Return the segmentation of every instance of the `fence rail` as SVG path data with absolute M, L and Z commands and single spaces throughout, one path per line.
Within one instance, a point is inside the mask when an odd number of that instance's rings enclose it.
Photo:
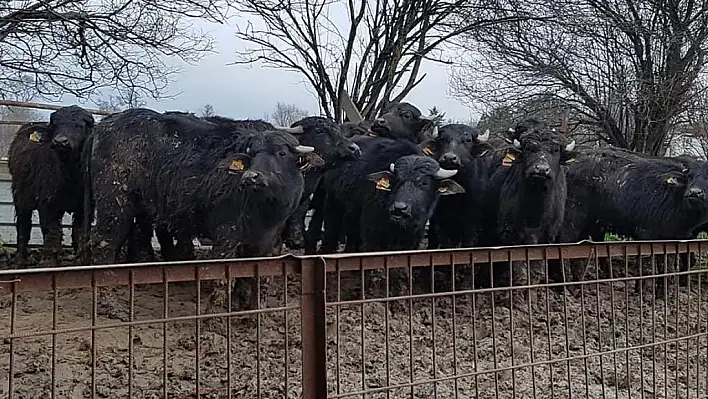
M 611 242 L 558 245 L 334 255 L 116 265 L 0 271 L 0 395 L 4 397 L 266 397 L 308 398 L 380 397 L 406 398 L 453 397 L 651 397 L 674 398 L 705 397 L 708 393 L 708 273 L 706 267 L 708 240 L 659 242 Z M 586 277 L 581 281 L 551 280 L 549 271 L 558 260 L 565 268 L 581 266 Z M 695 266 L 691 270 L 675 271 L 676 257 L 685 254 L 695 257 Z M 526 280 L 516 281 L 517 270 L 525 270 Z M 485 270 L 489 271 L 490 284 L 484 286 Z M 497 262 L 490 271 L 489 260 Z

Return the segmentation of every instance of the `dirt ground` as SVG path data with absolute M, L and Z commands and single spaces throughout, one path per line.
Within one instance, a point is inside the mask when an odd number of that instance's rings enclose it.
M 635 293 L 633 282 L 627 288 L 623 282 L 584 285 L 564 294 L 543 288 L 530 290 L 530 295 L 517 294 L 510 303 L 501 293 L 485 293 L 398 300 L 360 304 L 328 305 L 327 321 L 329 395 L 352 393 L 364 389 L 400 386 L 389 391 L 368 394 L 366 398 L 449 398 L 457 392 L 460 398 L 551 398 L 608 397 L 700 398 L 708 396 L 708 288 L 706 275 L 679 289 L 670 284 L 664 298 L 653 295 L 650 287 Z M 195 387 L 199 378 L 200 398 L 226 398 L 229 382 L 233 398 L 301 398 L 301 352 L 299 310 L 281 311 L 231 319 L 230 339 L 216 331 L 211 321 L 177 320 L 165 324 L 160 322 L 98 330 L 60 333 L 53 344 L 51 335 L 7 340 L 12 320 L 10 296 L 0 297 L 0 395 L 7 396 L 11 377 L 15 398 L 39 398 L 51 395 L 53 368 L 56 398 L 91 398 L 93 384 L 97 397 L 114 398 L 134 397 L 139 398 L 163 398 L 163 380 L 167 379 L 168 398 L 196 398 Z M 164 285 L 137 286 L 134 293 L 134 320 L 139 321 L 194 315 L 197 310 L 195 283 L 170 283 L 166 311 Z M 53 292 L 21 294 L 17 297 L 14 331 L 27 334 L 52 330 Z M 92 326 L 92 291 L 76 289 L 58 292 L 56 330 Z M 274 309 L 285 305 L 283 278 L 261 278 L 260 307 Z M 341 274 L 342 295 L 350 299 L 361 296 L 359 273 Z M 299 279 L 295 275 L 287 280 L 287 305 L 299 305 Z M 208 307 L 209 285 L 201 285 L 199 311 L 204 313 Z M 328 275 L 328 301 L 336 302 L 337 277 Z M 115 289 L 112 296 L 125 305 L 130 302 L 128 288 Z M 365 298 L 383 296 L 380 282 L 367 288 Z M 116 324 L 121 321 L 98 314 L 96 325 Z M 96 352 L 96 373 L 92 381 L 92 341 Z M 598 358 L 598 351 L 613 352 Z M 14 370 L 9 375 L 11 352 Z M 425 380 L 450 378 L 433 383 Z M 514 371 L 500 369 L 515 365 Z M 623 350 L 644 345 L 644 349 Z M 655 347 L 650 343 L 668 341 Z

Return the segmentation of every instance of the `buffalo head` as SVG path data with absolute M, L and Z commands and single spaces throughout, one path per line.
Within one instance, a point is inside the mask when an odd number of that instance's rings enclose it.
M 326 162 L 332 162 L 338 159 L 356 159 L 360 157 L 361 153 L 359 146 L 343 135 L 338 125 L 332 120 L 328 118 L 317 116 L 310 116 L 293 123 L 291 127 L 276 127 L 277 129 L 285 131 L 291 134 L 297 138 L 300 144 L 314 148 L 316 153 L 322 157 Z
M 433 130 L 433 138 L 425 142 L 421 145 L 424 153 L 437 159 L 442 168 L 455 170 L 460 168 L 474 157 L 483 155 L 493 149 L 486 143 L 490 136 L 489 129 L 482 134 L 475 128 L 462 124 L 450 124 L 442 127 L 438 130 L 437 128 Z
M 384 137 L 395 138 L 404 138 L 416 143 L 421 143 L 424 139 L 424 132 L 432 128 L 434 124 L 432 117 L 423 116 L 420 110 L 411 104 L 403 102 L 404 103 L 395 103 L 386 107 L 378 118 L 373 121 L 370 129 L 373 133 Z
M 75 106 L 67 106 L 59 109 L 53 112 L 50 116 L 49 128 L 53 131 L 52 146 L 59 149 L 75 152 L 80 150 L 83 145 L 84 141 L 91 131 L 95 122 L 93 116 L 81 107 Z
M 451 195 L 465 192 L 464 188 L 449 178 L 455 175 L 458 171 L 442 169 L 436 161 L 428 157 L 415 155 L 408 155 L 400 158 L 390 165 L 389 170 L 368 174 L 368 179 L 376 184 L 377 189 L 388 193 L 386 204 L 390 220 L 398 224 L 408 226 L 424 226 L 429 218 L 440 195 Z

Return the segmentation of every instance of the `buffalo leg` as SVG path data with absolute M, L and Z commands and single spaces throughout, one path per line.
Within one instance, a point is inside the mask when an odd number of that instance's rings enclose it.
M 153 233 L 152 220 L 144 215 L 136 217 L 129 236 L 128 243 L 128 262 L 151 262 L 155 260 L 155 255 L 152 246 L 152 237 Z
M 326 204 L 328 205 L 325 210 L 324 223 L 324 230 L 321 247 L 319 253 L 333 253 L 337 252 L 339 241 L 341 231 L 342 233 L 342 228 L 345 210 L 338 206 L 331 204 Z
M 94 259 L 94 264 L 112 264 L 116 263 L 121 247 L 125 244 L 132 230 L 133 216 L 125 212 L 104 212 L 100 209 L 98 209 L 95 229 L 96 233 L 92 240 L 91 246 Z M 108 209 L 105 211 L 112 211 Z
M 59 253 L 61 249 L 62 237 L 62 229 L 61 224 L 63 213 L 58 211 L 45 208 L 39 208 L 39 218 L 43 239 L 43 251 L 40 263 L 47 266 L 55 266 L 59 265 Z
M 304 245 L 304 224 L 307 211 L 309 207 L 309 198 L 303 198 L 303 199 L 295 211 L 286 222 L 283 239 L 286 246 L 291 249 L 301 249 Z
M 319 188 L 314 192 L 312 200 L 309 203 L 309 208 L 313 209 L 313 213 L 304 235 L 305 255 L 315 254 L 317 251 L 317 245 L 322 237 L 322 228 L 324 220 L 324 206 L 325 194 L 323 189 Z M 304 226 L 304 217 L 303 219 L 303 228 Z
M 83 252 L 85 250 L 84 246 L 85 242 L 86 232 L 84 232 L 84 215 L 83 211 L 77 211 L 72 214 L 72 229 L 71 233 L 72 247 L 74 251 L 75 258 L 80 260 L 84 259 Z
M 17 246 L 17 251 L 15 261 L 18 265 L 24 266 L 29 263 L 28 256 L 28 244 L 30 239 L 32 219 L 32 210 L 27 210 L 16 207 L 16 224 Z

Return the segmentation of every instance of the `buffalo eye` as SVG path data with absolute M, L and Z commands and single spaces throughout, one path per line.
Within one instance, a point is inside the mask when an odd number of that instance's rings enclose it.
M 287 152 L 283 150 L 282 150 L 278 152 L 278 155 L 281 157 L 285 157 L 287 154 Z
M 426 187 L 430 184 L 429 183 L 427 179 L 421 179 L 419 182 L 420 186 L 425 187 Z
M 412 113 L 407 111 L 405 112 L 403 112 L 402 115 L 405 119 L 411 119 L 412 117 Z
M 471 143 L 472 142 L 472 138 L 471 137 L 467 137 L 463 140 L 467 143 Z

